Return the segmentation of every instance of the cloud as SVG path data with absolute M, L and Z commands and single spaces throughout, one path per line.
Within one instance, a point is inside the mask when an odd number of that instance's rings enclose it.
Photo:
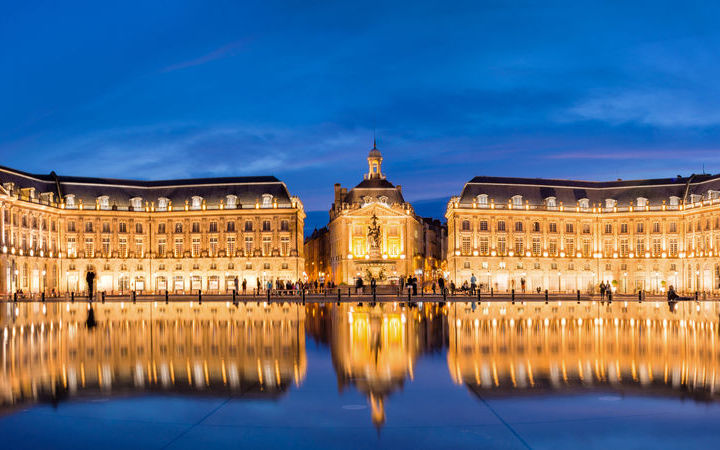
M 237 54 L 239 50 L 247 44 L 248 40 L 244 39 L 229 43 L 213 50 L 208 53 L 196 58 L 180 62 L 166 67 L 160 72 L 170 72 L 200 65 Z

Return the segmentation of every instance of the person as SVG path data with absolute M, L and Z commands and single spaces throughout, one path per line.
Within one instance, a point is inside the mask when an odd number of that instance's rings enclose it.
M 471 274 L 470 283 L 470 295 L 474 295 L 476 290 L 476 286 L 477 280 L 474 274 L 474 273 Z
M 243 296 L 246 292 L 247 286 L 247 280 L 244 278 L 242 282 L 242 290 Z
M 239 279 L 236 275 L 234 278 L 234 286 L 235 292 L 238 292 L 239 288 Z
M 436 293 L 436 283 L 433 279 L 432 284 L 432 294 L 435 295 Z
M 444 291 L 445 285 L 445 281 L 443 277 L 439 277 L 438 280 L 438 285 L 441 295 Z
M 376 290 L 377 283 L 375 278 L 373 277 L 371 277 L 371 279 L 370 284 L 372 293 L 374 294 Z
M 601 300 L 604 300 L 605 294 L 606 289 L 605 284 L 604 282 L 601 282 L 599 287 L 601 296 Z
M 673 301 L 677 301 L 677 300 L 679 297 L 677 293 L 675 291 L 673 286 L 671 284 L 667 292 L 667 298 L 669 302 Z
M 404 277 L 400 277 L 400 291 L 404 290 L 405 286 L 405 279 Z
M 521 292 L 524 293 L 525 293 L 526 281 L 524 277 L 520 279 L 521 285 Z
M 409 275 L 407 278 L 406 283 L 406 285 L 405 283 L 408 293 L 408 294 L 412 294 L 412 276 Z
M 261 282 L 260 278 L 257 278 L 257 293 L 260 294 L 261 288 Z
M 86 275 L 86 280 L 88 287 L 88 298 L 91 302 L 93 298 L 94 287 L 94 283 L 95 275 L 94 271 L 90 270 L 89 270 Z
M 413 296 L 416 296 L 418 291 L 418 282 L 417 278 L 413 276 L 412 279 L 412 286 Z

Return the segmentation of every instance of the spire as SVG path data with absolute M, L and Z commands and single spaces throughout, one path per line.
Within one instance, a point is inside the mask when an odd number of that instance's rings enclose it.
M 379 178 L 384 178 L 381 168 L 382 160 L 383 159 L 381 153 L 377 148 L 376 144 L 376 140 L 374 137 L 373 142 L 373 147 L 369 153 L 367 158 L 368 162 L 369 170 L 366 179 Z

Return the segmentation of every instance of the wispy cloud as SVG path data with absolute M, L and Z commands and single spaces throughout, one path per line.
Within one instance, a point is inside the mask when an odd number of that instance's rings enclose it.
M 589 149 L 584 151 L 573 151 L 569 152 L 553 153 L 545 155 L 545 159 L 562 160 L 632 160 L 665 159 L 669 160 L 676 159 L 702 159 L 708 161 L 720 161 L 720 149 L 707 150 L 685 149 L 668 149 L 664 150 L 652 149 L 629 150 L 625 149 L 614 149 L 610 150 L 594 149 Z
M 250 40 L 244 39 L 229 43 L 213 50 L 199 57 L 184 61 L 165 67 L 161 72 L 170 72 L 187 68 L 202 65 L 217 60 L 228 57 L 233 56 L 239 52 L 239 50 L 246 46 L 249 41 Z

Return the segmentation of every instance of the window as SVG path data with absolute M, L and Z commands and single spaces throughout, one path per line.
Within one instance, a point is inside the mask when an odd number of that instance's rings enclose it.
M 164 223 L 159 223 L 158 226 L 158 234 L 165 234 L 166 232 L 166 224 Z
M 134 197 L 130 199 L 130 205 L 133 211 L 134 210 L 141 210 L 142 208 L 142 198 L 140 197 Z
M 548 228 L 549 228 L 549 232 L 554 233 L 558 232 L 557 231 L 557 223 L 553 222 L 550 222 Z
M 604 233 L 607 234 L 612 234 L 612 224 L 608 223 L 606 223 L 604 227 Z
M 248 256 L 252 255 L 254 249 L 253 246 L 253 237 L 249 236 L 245 236 L 245 250 L 246 256 Z
M 579 208 L 584 209 L 589 209 L 589 199 L 585 198 L 583 198 L 578 200 L 578 204 Z
M 76 208 L 76 202 L 75 195 L 73 194 L 69 194 L 65 196 L 65 202 L 66 208 L 71 209 Z
M 461 250 L 463 255 L 470 255 L 472 246 L 471 241 L 471 237 L 467 236 L 466 236 L 462 238 L 461 245 Z
M 516 195 L 511 198 L 513 208 L 521 208 L 522 206 L 522 196 L 520 195 Z
M 479 250 L 481 254 L 486 255 L 489 253 L 489 239 L 486 237 L 481 237 L 479 240 Z
M 200 233 L 200 223 L 198 222 L 193 222 L 191 225 L 191 232 L 194 233 Z
M 252 263 L 248 262 L 246 262 L 245 267 L 246 270 L 252 270 Z
M 486 208 L 488 205 L 488 195 L 486 194 L 481 194 L 477 196 L 477 202 L 478 206 L 482 208 Z
M 226 241 L 226 255 L 229 256 L 234 256 L 235 252 L 235 247 L 236 241 L 235 236 L 227 236 Z
M 517 221 L 516 223 L 515 221 L 515 226 L 514 228 L 516 232 L 522 232 L 523 230 L 523 223 L 519 221 Z
M 642 257 L 645 253 L 645 242 L 644 238 L 638 238 L 636 241 L 636 247 L 637 255 Z
M 94 242 L 93 238 L 89 237 L 85 239 L 85 244 L 84 251 L 85 255 L 84 255 L 86 258 L 90 257 L 94 257 Z
M 158 211 L 167 211 L 169 206 L 169 199 L 164 197 L 160 197 L 159 199 L 158 197 Z
M 92 222 L 86 222 L 85 225 L 85 232 L 93 232 L 93 226 Z
M 497 222 L 497 231 L 505 231 L 506 229 L 505 225 L 505 221 L 501 221 L 503 220 Z
M 230 209 L 234 209 L 237 208 L 237 196 L 233 195 L 226 195 L 226 207 Z
M 282 220 L 280 230 L 283 231 L 289 231 L 289 221 L 287 220 Z
M 209 241 L 210 255 L 213 256 L 217 255 L 218 247 L 218 238 L 215 236 L 209 238 Z
M 535 256 L 539 256 L 541 253 L 542 249 L 541 242 L 540 238 L 536 237 L 535 236 L 532 240 L 532 254 Z
M 660 223 L 658 222 L 653 222 L 652 231 L 654 233 L 660 233 L 661 231 Z
M 235 222 L 233 221 L 228 221 L 226 227 L 227 225 L 227 232 L 235 232 Z
M 574 227 L 573 223 L 566 223 L 565 226 L 565 232 L 568 233 L 574 233 Z
M 628 234 L 628 224 L 626 223 L 621 223 L 620 226 L 620 233 L 626 234 L 627 232 Z
M 468 220 L 463 220 L 461 225 L 462 227 L 462 231 L 470 231 L 470 221 Z
M 128 252 L 127 239 L 126 237 L 121 237 L 118 239 L 119 253 L 120 257 L 124 258 L 127 257 Z
M 669 253 L 671 257 L 677 257 L 678 253 L 678 243 L 677 239 L 670 239 L 669 242 Z
M 109 196 L 104 195 L 97 198 L 97 202 L 98 208 L 102 210 L 106 210 L 110 209 L 109 200 Z
M 174 255 L 175 257 L 179 257 L 183 255 L 183 238 L 175 238 L 175 244 Z
M 661 255 L 662 251 L 661 239 L 659 238 L 654 238 L 653 241 L 652 253 L 654 257 L 658 257 Z
M 610 257 L 613 255 L 614 251 L 613 241 L 610 239 L 605 239 L 603 244 L 603 248 L 605 257 Z
M 670 197 L 669 198 L 669 206 L 673 208 L 674 209 L 678 207 L 680 202 L 680 198 L 676 196 L 672 196 Z
M 193 196 L 191 199 L 191 209 L 196 210 L 200 210 L 202 207 L 203 202 L 203 198 L 199 196 Z
M 120 222 L 118 225 L 118 229 L 119 233 L 126 233 L 127 231 L 127 223 L 123 222 Z
M 644 223 L 642 222 L 638 222 L 636 225 L 636 232 L 639 233 L 644 233 Z
M 286 236 L 281 238 L 281 255 L 284 256 L 289 256 L 290 252 L 290 238 Z
M 556 209 L 557 205 L 557 202 L 556 197 L 554 197 L 550 196 L 552 197 L 547 197 L 545 200 L 545 204 L 548 209 Z
M 501 255 L 505 255 L 507 251 L 506 246 L 506 238 L 504 237 L 498 237 L 497 242 L 497 249 L 499 254 Z
M 591 232 L 591 228 L 590 224 L 585 223 L 582 227 L 582 233 L 585 234 L 590 234 Z
M 672 233 L 676 233 L 677 231 L 677 223 L 675 222 L 670 222 L 669 225 L 669 232 Z
M 273 196 L 267 193 L 262 195 L 262 207 L 265 208 L 269 208 L 272 206 L 272 202 Z
M 249 232 L 253 231 L 253 222 L 251 221 L 247 221 L 245 222 L 245 226 L 244 228 L 245 232 Z
M 629 253 L 629 246 L 628 239 L 624 238 L 620 240 L 620 256 L 623 257 L 627 257 Z
M 183 231 L 183 227 L 181 222 L 177 222 L 175 225 L 175 233 L 182 233 Z
M 135 240 L 135 256 L 138 257 L 144 257 L 144 249 L 143 238 L 141 237 L 136 237 Z
M 142 223 L 136 223 L 135 226 L 135 233 L 138 234 L 142 234 L 143 232 L 143 227 Z
M 209 232 L 212 233 L 216 233 L 218 230 L 218 223 L 215 221 L 211 221 L 209 224 Z
M 567 255 L 573 257 L 571 256 L 575 256 L 575 254 L 574 239 L 565 239 L 565 250 Z
M 605 209 L 607 210 L 611 210 L 615 207 L 617 203 L 615 199 L 605 199 Z
M 479 227 L 480 231 L 488 231 L 488 222 L 484 220 L 483 220 L 479 222 Z
M 165 255 L 166 249 L 166 238 L 162 237 L 163 238 L 158 238 L 158 255 L 162 257 L 163 256 Z
M 67 231 L 70 232 L 76 232 L 76 228 L 75 223 L 74 221 L 69 221 L 67 224 Z
M 200 238 L 194 237 L 192 240 L 191 253 L 193 257 L 196 257 L 200 255 Z
M 548 247 L 549 255 L 552 256 L 556 256 L 557 254 L 557 239 L 553 238 L 551 239 L 550 239 L 548 243 Z
M 533 222 L 532 229 L 533 232 L 539 232 L 541 231 L 540 224 L 539 222 Z
M 110 238 L 108 237 L 103 237 L 102 240 L 102 254 L 107 257 L 110 253 Z
M 271 222 L 268 220 L 264 220 L 262 226 L 262 231 L 264 232 L 271 231 Z
M 271 238 L 269 237 L 263 237 L 262 242 L 262 248 L 263 256 L 270 256 L 271 254 Z
M 638 197 L 637 200 L 637 207 L 642 208 L 646 207 L 648 205 L 648 201 L 647 198 L 642 197 Z
M 514 250 L 516 255 L 522 255 L 524 252 L 524 245 L 523 238 L 521 237 L 516 237 L 515 239 L 515 243 Z
M 67 248 L 68 256 L 72 257 L 76 257 L 77 255 L 76 238 L 74 237 L 68 237 L 67 242 Z

